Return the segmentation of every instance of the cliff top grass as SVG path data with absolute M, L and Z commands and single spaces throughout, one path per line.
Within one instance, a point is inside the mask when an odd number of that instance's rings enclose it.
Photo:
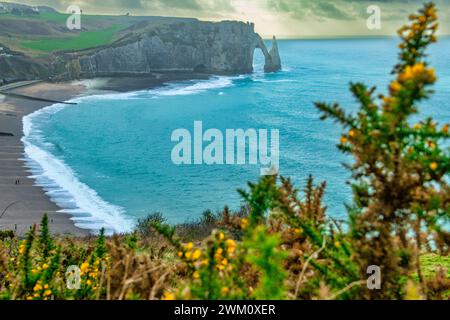
M 76 36 L 72 36 L 63 38 L 39 38 L 35 40 L 26 40 L 22 41 L 21 46 L 26 49 L 30 49 L 36 51 L 48 52 L 70 50 L 80 50 L 99 46 L 106 45 L 112 42 L 117 34 L 127 26 L 121 25 L 114 25 L 114 26 L 100 30 L 79 32 Z
M 101 15 L 90 15 L 82 14 L 81 19 L 81 31 L 66 29 L 66 21 L 70 15 L 65 13 L 42 13 L 34 15 L 21 15 L 7 14 L 0 14 L 0 43 L 14 50 L 30 56 L 39 56 L 44 57 L 49 53 L 57 51 L 74 50 L 81 50 L 109 44 L 118 38 L 121 31 L 133 26 L 133 31 L 150 26 L 155 26 L 163 24 L 194 20 L 189 18 L 176 18 L 155 16 Z

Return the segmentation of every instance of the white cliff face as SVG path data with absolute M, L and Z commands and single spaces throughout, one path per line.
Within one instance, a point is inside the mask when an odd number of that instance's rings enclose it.
M 249 73 L 253 71 L 253 53 L 256 47 L 261 49 L 266 57 L 266 71 L 277 71 L 282 67 L 275 39 L 273 49 L 269 52 L 258 34 L 254 32 L 254 25 L 247 23 L 228 21 L 218 23 L 195 21 L 181 23 L 168 24 L 141 30 L 137 33 L 131 33 L 109 46 L 95 49 L 85 52 L 79 52 L 71 55 L 70 63 L 66 63 L 66 68 L 71 77 L 83 77 L 148 74 L 154 72 L 191 72 L 217 74 L 236 73 Z

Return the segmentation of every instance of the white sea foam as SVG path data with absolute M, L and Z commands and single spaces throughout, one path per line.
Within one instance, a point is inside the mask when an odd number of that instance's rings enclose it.
M 124 100 L 145 99 L 153 97 L 175 96 L 180 95 L 188 95 L 197 94 L 205 91 L 229 87 L 233 85 L 233 80 L 240 79 L 244 76 L 216 76 L 206 80 L 195 80 L 173 83 L 159 88 L 121 93 L 110 93 L 93 95 L 77 98 L 78 102 L 97 100 Z
M 72 215 L 72 219 L 76 226 L 96 232 L 103 226 L 109 234 L 114 233 L 123 233 L 129 231 L 133 228 L 133 222 L 125 217 L 124 210 L 103 200 L 95 191 L 85 184 L 79 181 L 72 169 L 62 160 L 57 158 L 47 151 L 36 145 L 36 142 L 42 140 L 41 132 L 33 128 L 33 121 L 40 121 L 42 117 L 46 117 L 59 111 L 65 107 L 60 104 L 57 104 L 41 109 L 23 118 L 24 137 L 22 139 L 25 146 L 25 161 L 38 185 L 42 187 L 51 200 L 57 204 L 62 208 L 61 212 L 65 212 Z
M 149 93 L 158 96 L 165 96 L 188 95 L 197 94 L 205 91 L 229 87 L 233 85 L 233 79 L 236 79 L 236 77 L 228 77 L 224 76 L 222 77 L 214 77 L 208 80 L 192 81 L 188 83 L 178 84 L 169 85 L 163 88 L 150 90 Z
M 76 80 L 71 82 L 74 85 L 80 85 L 85 87 L 86 89 L 91 90 L 99 89 L 100 88 L 108 83 L 108 80 L 106 79 L 100 78 L 96 78 L 94 79 Z

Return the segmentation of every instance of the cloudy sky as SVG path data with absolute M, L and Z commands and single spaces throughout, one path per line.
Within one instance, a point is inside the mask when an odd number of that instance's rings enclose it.
M 405 20 L 407 16 L 421 6 L 424 0 L 279 0 L 104 0 L 100 1 L 88 0 L 24 0 L 20 1 L 8 1 L 37 5 L 49 5 L 63 12 L 71 4 L 79 5 L 85 14 L 123 14 L 127 12 L 134 15 L 152 15 L 194 17 L 204 20 L 232 20 L 251 21 L 255 23 L 257 32 L 266 37 L 274 34 L 280 37 L 320 37 L 370 35 L 391 35 Z M 450 0 L 435 0 L 438 6 L 441 23 L 441 34 L 450 34 Z M 366 25 L 368 17 L 367 8 L 372 5 L 377 5 L 381 10 L 381 30 L 369 30 Z

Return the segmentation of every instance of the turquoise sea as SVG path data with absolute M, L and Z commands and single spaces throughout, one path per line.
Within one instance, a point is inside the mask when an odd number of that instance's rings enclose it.
M 247 182 L 259 179 L 260 165 L 192 165 L 176 166 L 171 160 L 171 151 L 176 143 L 171 141 L 171 133 L 180 127 L 192 131 L 195 120 L 203 121 L 203 129 L 216 128 L 223 132 L 227 129 L 278 129 L 280 133 L 280 174 L 292 178 L 298 188 L 302 188 L 309 173 L 319 181 L 327 181 L 326 201 L 329 215 L 345 219 L 344 203 L 351 200 L 350 191 L 346 182 L 350 176 L 341 163 L 348 161 L 335 147 L 341 131 L 338 125 L 328 121 L 320 121 L 318 112 L 314 106 L 315 101 L 337 101 L 348 110 L 355 110 L 356 104 L 348 90 L 348 82 L 359 81 L 376 86 L 385 93 L 397 55 L 397 40 L 393 38 L 371 39 L 298 40 L 280 41 L 279 47 L 284 69 L 279 73 L 263 74 L 263 58 L 261 53 L 255 52 L 255 72 L 249 75 L 215 76 L 208 80 L 173 83 L 162 88 L 143 91 L 92 96 L 76 99 L 78 106 L 52 105 L 24 118 L 24 128 L 27 164 L 37 181 L 63 210 L 72 214 L 76 225 L 93 230 L 105 227 L 111 232 L 129 231 L 137 219 L 155 211 L 162 212 L 172 224 L 196 219 L 205 209 L 220 210 L 225 204 L 237 209 L 241 201 L 236 189 L 246 187 Z M 439 122 L 450 122 L 450 38 L 443 38 L 431 49 L 429 60 L 436 68 L 439 79 L 434 97 L 422 105 L 423 116 L 433 115 Z

